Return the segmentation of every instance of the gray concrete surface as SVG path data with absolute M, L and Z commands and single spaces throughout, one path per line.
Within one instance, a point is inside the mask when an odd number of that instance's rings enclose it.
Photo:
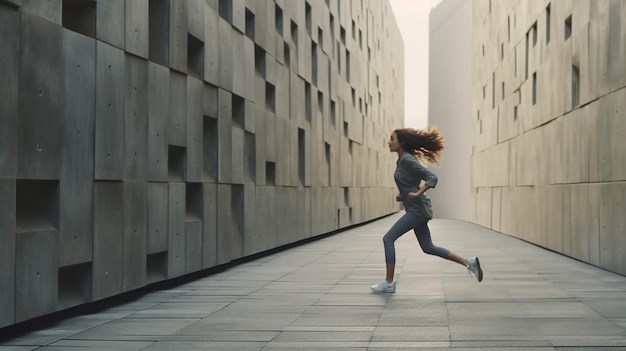
M 1 337 L 0 351 L 45 349 L 50 350 L 294 350 L 442 350 L 626 350 L 626 277 L 606 271 L 473 224 L 459 221 L 436 219 L 430 223 L 435 243 L 464 256 L 479 255 L 485 272 L 484 282 L 478 284 L 460 265 L 421 253 L 413 235 L 409 233 L 398 240 L 397 292 L 393 294 L 371 294 L 368 286 L 383 279 L 384 267 L 381 236 L 401 214 L 396 214 L 333 236 L 250 261 L 213 275 L 166 290 L 152 291 L 140 297 L 93 314 L 82 315 L 59 321 L 44 330 L 37 330 L 7 340 L 6 329 Z

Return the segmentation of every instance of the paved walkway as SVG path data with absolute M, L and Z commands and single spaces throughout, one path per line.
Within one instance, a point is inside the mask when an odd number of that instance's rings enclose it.
M 478 284 L 460 265 L 421 253 L 413 235 L 406 235 L 398 240 L 397 289 L 396 294 L 371 294 L 368 286 L 380 281 L 384 274 L 382 235 L 400 215 L 396 214 L 333 236 L 258 259 L 172 289 L 150 292 L 138 298 L 93 314 L 83 315 L 60 321 L 44 330 L 38 330 L 0 343 L 0 350 L 215 350 L 268 351 L 303 350 L 308 351 L 443 350 L 626 350 L 626 277 L 608 272 L 469 223 L 437 219 L 430 223 L 434 242 L 464 256 L 479 255 L 485 272 L 484 282 Z

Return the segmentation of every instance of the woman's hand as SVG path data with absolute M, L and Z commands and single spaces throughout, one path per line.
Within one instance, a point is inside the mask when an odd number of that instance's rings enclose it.
M 400 202 L 401 200 L 402 202 L 402 198 L 401 195 L 397 195 L 396 197 L 396 201 Z
M 419 196 L 419 193 L 417 192 L 409 192 L 407 195 L 407 196 L 409 199 L 413 199 Z

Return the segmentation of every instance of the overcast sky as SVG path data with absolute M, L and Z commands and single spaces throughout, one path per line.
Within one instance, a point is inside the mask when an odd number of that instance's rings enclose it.
M 430 9 L 440 3 L 443 0 L 389 0 L 402 35 L 405 47 L 405 123 L 406 127 L 421 128 L 426 127 L 428 123 L 427 113 L 428 109 L 428 70 L 429 24 L 428 20 Z

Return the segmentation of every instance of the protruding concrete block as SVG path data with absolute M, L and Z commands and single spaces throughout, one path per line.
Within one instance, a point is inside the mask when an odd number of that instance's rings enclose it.
M 136 0 L 134 1 L 126 1 L 125 4 L 126 8 L 125 21 L 125 44 L 126 51 L 148 60 L 149 52 L 149 0 Z
M 50 313 L 55 311 L 57 306 L 57 283 L 58 279 L 57 248 L 57 230 L 45 230 L 33 232 L 20 233 L 16 236 L 15 257 L 15 322 L 19 322 Z
M 124 117 L 125 105 L 125 63 L 123 51 L 98 40 L 96 47 L 97 52 L 96 79 L 96 109 L 95 116 L 96 120 L 95 141 L 95 179 L 110 180 L 123 180 L 124 168 L 124 144 L 125 138 L 124 131 L 125 121 Z
M 218 94 L 219 111 L 218 112 L 218 134 L 219 138 L 218 153 L 218 181 L 222 183 L 229 183 L 232 179 L 232 131 L 233 127 L 232 116 L 232 94 L 224 89 L 219 89 Z
M 40 17 L 22 12 L 21 21 L 19 79 L 20 79 L 18 100 L 19 108 L 19 116 L 17 122 L 17 152 L 19 156 L 17 163 L 17 177 L 35 179 L 58 179 L 60 174 L 61 160 L 61 142 L 57 136 L 63 134 L 62 123 L 62 103 L 64 99 L 64 89 L 59 89 L 59 85 L 63 83 L 64 69 L 62 48 L 63 40 L 61 27 Z
M 148 82 L 149 86 L 148 95 L 148 156 L 146 174 L 147 181 L 166 181 L 168 178 L 168 145 L 170 98 L 170 76 L 169 71 L 166 67 L 150 62 L 148 64 Z
M 247 39 L 244 34 L 235 31 L 231 33 L 232 57 L 231 61 L 232 63 L 232 93 L 240 96 L 244 96 L 244 91 L 246 90 L 245 85 L 248 84 L 245 80 L 245 66 L 246 61 L 244 43 Z
M 203 196 L 202 237 L 202 268 L 208 268 L 217 265 L 217 255 L 218 217 L 217 184 L 213 183 L 204 183 L 202 186 L 203 192 Z
M 188 37 L 188 6 L 186 0 L 172 0 L 170 3 L 170 12 L 169 61 L 169 66 L 174 69 L 182 73 L 187 73 Z
M 65 79 L 64 123 L 65 129 L 62 140 L 62 152 L 63 162 L 61 166 L 60 193 L 60 212 L 59 253 L 59 267 L 88 262 L 93 260 L 93 203 L 94 155 L 95 97 L 93 93 L 95 89 L 95 42 L 90 38 L 71 31 L 64 31 L 63 36 L 64 45 Z
M 205 7 L 204 14 L 205 14 L 204 57 L 204 78 L 207 82 L 218 85 L 220 81 L 220 48 L 219 44 L 220 40 L 219 27 L 219 15 L 215 10 L 209 7 Z
M 102 299 L 122 292 L 124 225 L 124 182 L 108 181 L 95 181 L 94 186 L 94 236 L 93 259 L 93 297 L 94 301 Z
M 21 6 L 20 10 L 24 13 L 32 14 L 43 18 L 49 21 L 57 24 L 61 24 L 62 16 L 62 0 L 41 1 L 37 0 L 21 0 Z
M 96 37 L 100 40 L 123 50 L 125 46 L 125 7 L 126 0 L 108 0 L 106 1 L 97 1 L 97 8 L 96 12 L 97 16 L 96 23 Z
M 189 273 L 198 271 L 202 269 L 202 255 L 203 251 L 202 242 L 202 221 L 196 218 L 196 219 L 187 220 L 185 223 L 185 272 Z
M 186 180 L 189 182 L 202 182 L 203 168 L 203 114 L 202 110 L 203 106 L 203 82 L 193 77 L 188 77 L 187 84 L 187 90 L 188 94 L 187 101 L 188 105 L 187 112 L 187 134 L 187 159 Z
M 123 257 L 122 291 L 129 291 L 144 286 L 146 282 L 147 229 L 147 191 L 146 182 L 124 182 L 124 218 L 123 241 Z
M 15 245 L 16 241 L 15 234 L 15 180 L 0 179 L 0 242 L 4 243 L 0 247 L 0 283 L 4 288 L 0 290 L 0 307 L 5 313 L 0 314 L 0 327 L 6 326 L 14 323 L 15 311 Z
M 18 110 L 18 76 L 19 70 L 15 69 L 18 65 L 19 61 L 19 35 L 20 31 L 19 18 L 19 12 L 8 8 L 0 9 L 0 42 L 0 50 L 3 54 L 0 57 L 0 74 L 5 82 L 0 85 L 0 123 L 3 127 L 0 130 L 0 177 L 15 177 L 16 169 L 17 122 Z
M 173 278 L 185 274 L 186 260 L 185 256 L 186 252 L 185 243 L 185 206 L 186 202 L 185 197 L 186 191 L 184 183 L 169 183 L 169 214 L 168 219 L 169 225 L 168 238 L 168 278 Z
M 149 95 L 148 76 L 148 66 L 147 61 L 131 55 L 125 55 L 126 71 L 126 82 L 124 128 L 124 162 L 125 166 L 124 179 L 142 180 L 146 178 L 146 173 L 148 154 L 148 100 Z
M 167 183 L 148 183 L 146 191 L 147 203 L 147 254 L 151 254 L 168 250 L 168 217 L 169 191 Z
M 226 21 L 222 18 L 218 16 L 217 25 L 219 35 L 217 47 L 219 51 L 219 86 L 224 89 L 231 92 L 233 91 L 233 33 L 231 24 Z
M 183 147 L 187 145 L 187 116 L 188 112 L 187 93 L 187 79 L 190 79 L 185 75 L 181 74 L 174 71 L 170 71 L 170 85 L 169 112 L 168 143 L 172 145 L 183 146 Z

